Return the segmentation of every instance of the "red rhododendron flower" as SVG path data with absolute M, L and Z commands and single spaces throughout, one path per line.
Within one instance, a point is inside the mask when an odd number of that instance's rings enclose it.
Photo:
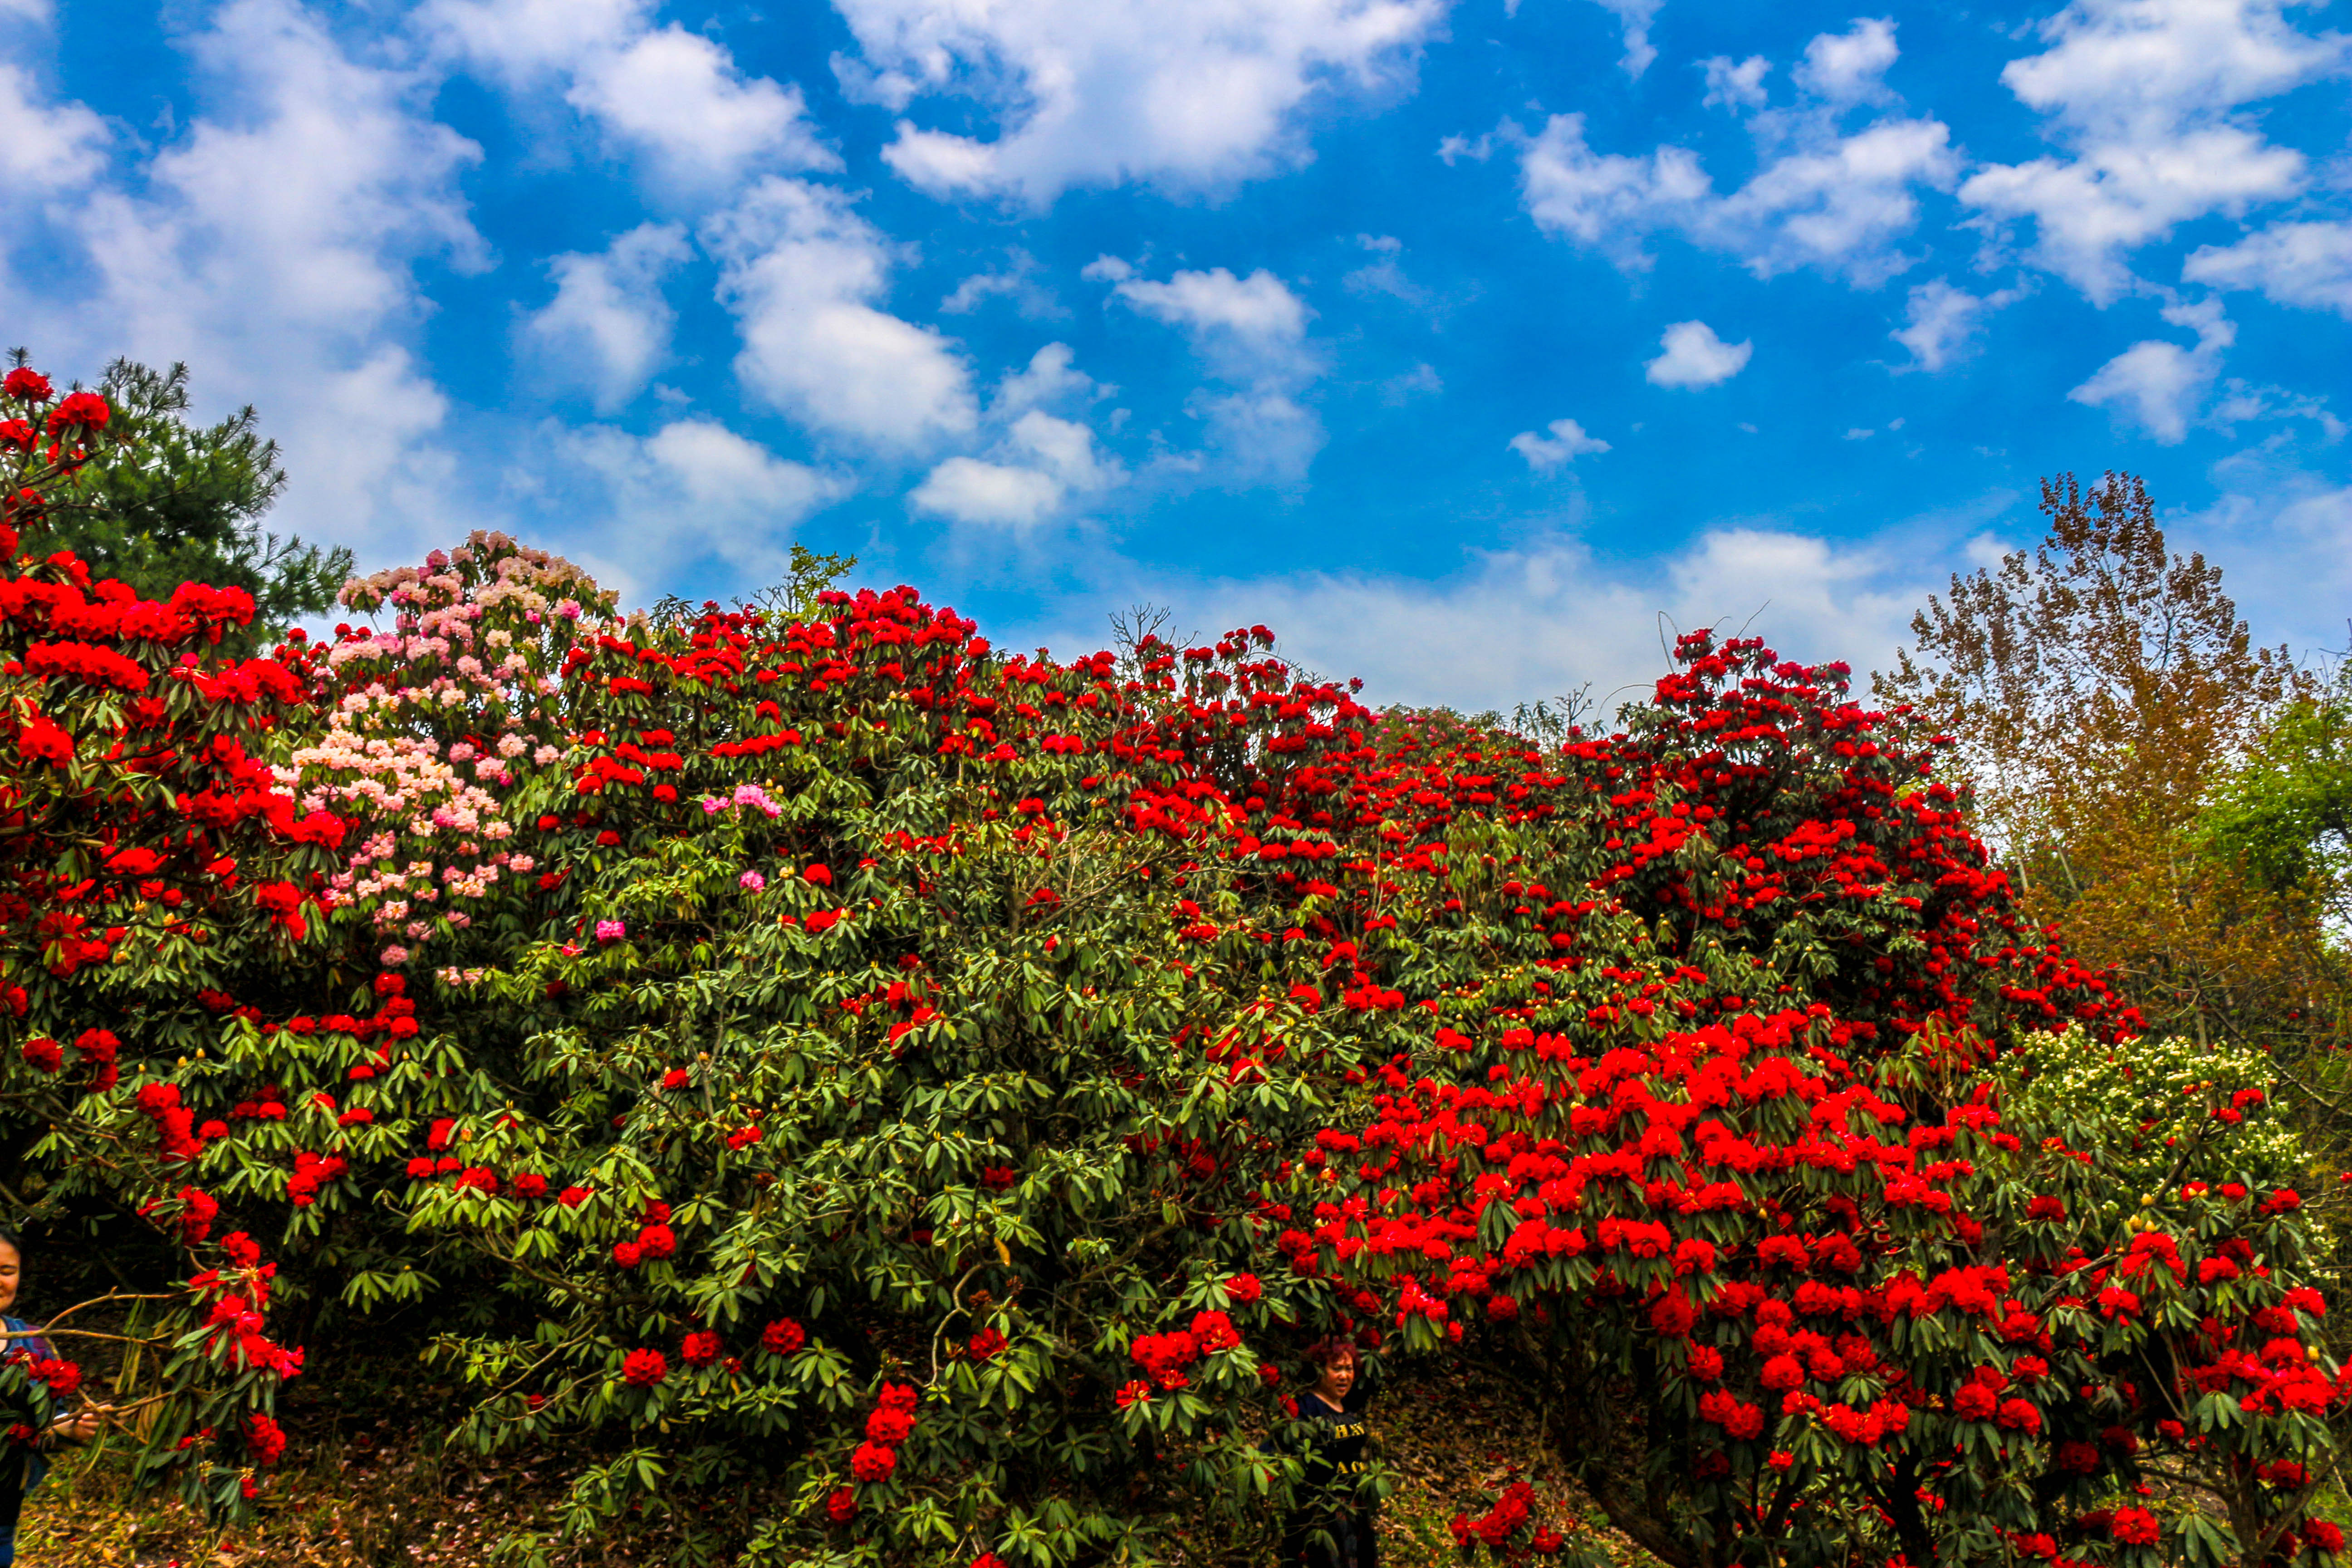
M 869 1442 L 860 1445 L 851 1457 L 851 1473 L 856 1480 L 868 1483 L 877 1483 L 887 1480 L 894 1472 L 898 1462 L 896 1452 L 890 1448 Z
M 715 1363 L 723 1352 L 723 1342 L 718 1333 L 708 1331 L 694 1331 L 685 1335 L 681 1345 L 681 1360 L 689 1367 L 702 1367 Z
M 19 753 L 29 761 L 42 761 L 59 765 L 71 763 L 75 755 L 75 747 L 71 736 L 45 715 L 35 712 L 17 732 L 16 743 Z
M 793 1319 L 784 1318 L 772 1322 L 762 1331 L 761 1347 L 771 1353 L 781 1355 L 793 1353 L 805 1343 L 806 1336 L 803 1325 Z
M 1005 1336 L 994 1327 L 982 1329 L 971 1338 L 968 1348 L 972 1358 L 985 1361 L 992 1358 L 1003 1351 L 1006 1343 Z
M 885 1406 L 878 1406 L 869 1414 L 864 1430 L 869 1442 L 887 1446 L 895 1446 L 904 1441 L 911 1433 L 915 1425 L 915 1417 L 906 1411 Z
M 625 1382 L 634 1386 L 649 1386 L 662 1383 L 667 1374 L 667 1360 L 659 1350 L 646 1348 L 630 1351 L 624 1358 L 623 1375 Z
M 2128 1544 L 2155 1545 L 2160 1538 L 2160 1523 L 2154 1515 L 2147 1510 L 2134 1507 L 2116 1510 L 2111 1525 L 2111 1533 L 2116 1542 Z
M 110 410 L 104 399 L 95 393 L 81 391 L 68 394 L 51 413 L 48 427 L 53 435 L 68 428 L 101 429 L 110 419 Z
M 1241 1344 L 1241 1336 L 1224 1312 L 1204 1311 L 1194 1316 L 1191 1327 L 1191 1336 L 1202 1353 L 1215 1353 Z
M 282 1456 L 287 1446 L 287 1438 L 284 1432 L 268 1415 L 257 1413 L 247 1418 L 247 1444 L 257 1464 L 263 1466 L 275 1465 Z

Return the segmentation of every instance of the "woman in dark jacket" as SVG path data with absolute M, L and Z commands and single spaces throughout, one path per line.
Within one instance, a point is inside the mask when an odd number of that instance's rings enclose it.
M 1303 1430 L 1305 1473 L 1299 1494 L 1304 1503 L 1286 1520 L 1280 1561 L 1283 1568 L 1378 1568 L 1375 1508 L 1360 1496 L 1358 1487 L 1370 1468 L 1370 1431 L 1365 1414 L 1366 1397 L 1357 1387 L 1357 1356 L 1353 1346 L 1344 1342 L 1325 1342 L 1308 1352 L 1319 1376 L 1316 1386 L 1297 1400 Z
M 40 1381 L 27 1378 L 32 1412 L 31 1435 L 0 1435 L 0 1568 L 7 1568 L 16 1562 L 15 1537 L 23 1502 L 47 1472 L 47 1463 L 41 1450 L 46 1443 L 86 1441 L 102 1427 L 106 1408 L 93 1404 L 73 1412 Z M 0 1342 L 0 1360 L 25 1362 L 56 1359 L 49 1344 L 26 1321 L 10 1314 L 24 1279 L 21 1244 L 14 1234 L 0 1229 L 0 1324 L 5 1324 L 6 1338 Z

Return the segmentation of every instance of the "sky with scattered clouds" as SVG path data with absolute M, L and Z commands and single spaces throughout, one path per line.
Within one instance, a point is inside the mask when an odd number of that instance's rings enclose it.
M 2119 468 L 2146 475 L 2177 541 L 2219 561 L 2260 637 L 2309 651 L 2345 646 L 2352 584 L 2352 0 L 2109 0 L 1891 6 L 1686 0 L 0 0 L 0 333 L 56 373 L 93 378 L 112 355 L 190 363 L 203 412 L 255 404 L 294 476 L 274 522 L 387 566 L 489 526 L 562 550 L 638 601 L 746 594 L 778 575 L 792 541 L 859 555 L 858 581 L 916 584 L 1010 645 L 1090 651 L 1125 605 L 1170 605 L 1179 632 L 1271 623 L 1294 658 L 1387 700 L 1496 705 L 1653 677 L 1662 626 L 1751 626 L 1790 654 L 1884 664 L 1925 594 L 2035 535 L 2038 478 Z

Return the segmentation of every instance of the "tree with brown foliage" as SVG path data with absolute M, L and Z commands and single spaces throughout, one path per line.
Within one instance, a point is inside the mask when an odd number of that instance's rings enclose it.
M 2035 917 L 2063 926 L 2070 950 L 2090 963 L 2111 965 L 2153 1026 L 2204 1040 L 2223 1036 L 2305 1056 L 2341 1039 L 2346 1010 L 2345 966 L 2326 926 L 2329 863 L 2312 859 L 2288 879 L 2250 863 L 2206 819 L 2279 722 L 2314 695 L 2285 647 L 2255 646 L 2214 564 L 2170 552 L 2143 482 L 2113 472 L 2087 490 L 2069 474 L 2043 482 L 2041 500 L 2050 531 L 2035 549 L 2008 553 L 1996 567 L 1958 576 L 1912 621 L 1916 645 L 1874 681 L 1881 700 L 1908 705 L 1916 721 L 1955 737 L 1958 764 Z

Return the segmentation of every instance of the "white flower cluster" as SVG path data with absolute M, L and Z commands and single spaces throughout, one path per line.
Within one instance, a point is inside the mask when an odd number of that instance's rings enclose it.
M 2308 1162 L 2287 1120 L 2269 1113 L 2268 1100 L 2278 1078 L 2269 1057 L 2257 1050 L 2152 1034 L 2110 1045 L 2097 1044 L 2076 1026 L 2062 1034 L 2035 1033 L 2018 1039 L 2004 1059 L 2010 1082 L 2004 1121 L 2014 1129 L 2030 1125 L 2063 1137 L 2072 1148 L 2095 1152 L 2105 1168 L 2135 1190 L 2151 1191 L 2174 1173 L 2210 1182 L 2236 1180 L 2259 1188 L 2309 1180 Z

